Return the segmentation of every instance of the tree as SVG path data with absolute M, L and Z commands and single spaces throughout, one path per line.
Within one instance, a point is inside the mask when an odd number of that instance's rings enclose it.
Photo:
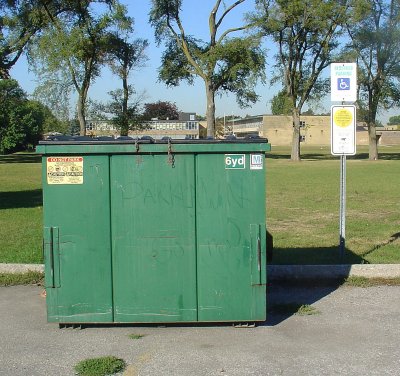
M 44 127 L 45 132 L 52 131 L 63 133 L 67 133 L 71 116 L 70 99 L 70 86 L 66 84 L 65 80 L 57 79 L 54 74 L 52 78 L 50 77 L 34 89 L 33 98 L 44 105 L 51 113 L 56 115 L 55 117 L 54 124 L 50 127 Z
M 271 113 L 274 115 L 290 115 L 292 112 L 292 102 L 287 95 L 285 90 L 281 90 L 272 98 L 271 103 Z
M 108 63 L 112 70 L 122 81 L 123 90 L 117 90 L 109 93 L 112 97 L 111 106 L 109 109 L 115 108 L 116 112 L 114 118 L 114 122 L 117 127 L 121 131 L 121 135 L 128 135 L 128 129 L 137 128 L 139 123 L 138 109 L 140 104 L 139 98 L 129 105 L 130 96 L 135 93 L 133 87 L 128 84 L 129 73 L 136 68 L 142 67 L 147 58 L 145 51 L 149 44 L 147 40 L 140 39 L 136 39 L 131 42 L 128 40 L 130 32 L 133 31 L 133 20 L 129 19 L 132 28 L 126 31 L 124 37 L 117 33 L 111 34 L 109 42 L 110 48 L 108 52 Z M 120 100 L 118 96 L 122 96 Z
M 238 0 L 222 9 L 221 0 L 217 0 L 210 13 L 208 22 L 209 40 L 203 41 L 186 34 L 181 17 L 182 0 L 153 0 L 150 15 L 150 22 L 155 29 L 155 35 L 158 46 L 164 40 L 166 48 L 162 57 L 162 64 L 159 75 L 160 80 L 165 82 L 169 86 L 177 86 L 182 80 L 192 84 L 196 76 L 204 81 L 207 103 L 206 113 L 207 121 L 207 136 L 215 136 L 215 97 L 216 93 L 230 92 L 235 93 L 240 106 L 244 106 L 257 101 L 258 97 L 254 90 L 257 78 L 263 78 L 265 61 L 263 54 L 259 46 L 260 41 L 258 37 L 247 35 L 234 38 L 230 36 L 234 33 L 248 29 L 254 24 L 250 22 L 242 26 L 221 30 L 222 24 L 227 15 L 234 9 L 247 0 Z
M 291 160 L 300 161 L 300 117 L 304 104 L 310 100 L 316 100 L 329 90 L 329 81 L 321 77 L 321 73 L 332 61 L 334 52 L 338 45 L 338 36 L 345 19 L 347 8 L 346 0 L 339 1 L 333 0 L 291 0 L 278 0 L 272 1 L 258 0 L 258 11 L 259 26 L 264 34 L 271 37 L 278 47 L 277 59 L 277 72 L 274 81 L 282 81 L 286 95 L 291 103 L 293 122 L 293 131 Z
M 117 89 L 108 93 L 111 98 L 111 100 L 106 103 L 93 103 L 93 112 L 98 118 L 110 121 L 120 132 L 122 136 L 127 136 L 130 130 L 146 129 L 146 126 L 143 122 L 143 117 L 141 110 L 143 100 L 143 96 L 138 96 L 134 97 L 135 93 L 131 85 L 127 85 L 126 89 Z
M 57 0 L 53 1 L 37 0 L 10 0 L 6 1 L 2 0 L 0 3 L 0 78 L 5 79 L 10 78 L 9 71 L 14 65 L 25 51 L 33 36 L 40 32 L 44 28 L 50 24 L 52 19 L 61 15 L 75 12 L 86 3 L 103 3 L 107 4 L 112 2 L 112 0 L 98 0 L 94 1 L 80 0 Z
M 72 86 L 78 94 L 77 107 L 77 114 L 80 125 L 80 134 L 84 135 L 86 131 L 86 118 L 85 114 L 89 87 L 94 80 L 99 76 L 101 67 L 106 63 L 106 53 L 110 48 L 110 33 L 116 28 L 122 28 L 129 27 L 129 21 L 126 17 L 126 9 L 114 0 L 108 9 L 99 14 L 99 9 L 93 9 L 89 1 L 79 0 L 80 7 L 77 7 L 74 13 L 60 16 L 56 19 L 47 12 L 53 23 L 44 29 L 31 45 L 30 56 L 35 65 L 37 74 L 45 85 L 50 80 L 60 80 L 67 87 Z
M 10 78 L 9 71 L 14 64 L 18 61 L 30 39 L 36 33 L 49 21 L 42 7 L 40 7 L 40 1 L 0 1 L 0 78 L 5 79 Z M 52 13 L 57 13 L 61 10 L 56 11 L 52 6 Z
M 145 103 L 144 107 L 143 120 L 150 120 L 156 118 L 160 120 L 177 120 L 179 117 L 179 111 L 175 103 L 170 102 L 166 101 L 160 101 L 153 103 Z
M 369 135 L 369 160 L 378 160 L 378 150 L 376 132 L 377 113 L 381 107 L 387 109 L 400 102 L 400 4 L 398 0 L 366 0 L 364 1 L 354 1 L 353 12 L 354 16 L 346 26 L 351 40 L 351 44 L 357 55 L 357 62 L 359 69 L 358 79 L 360 88 L 360 106 L 365 112 Z
M 389 125 L 400 125 L 400 115 L 396 115 L 398 116 L 393 116 L 389 118 L 388 126 Z
M 0 80 L 0 154 L 21 150 L 32 149 L 42 137 L 44 125 L 48 124 L 54 120 L 54 117 L 49 110 L 37 101 L 29 101 L 26 95 L 15 80 L 10 79 L 8 80 Z
M 26 100 L 26 95 L 15 80 L 0 80 L 0 155 L 9 152 L 22 142 L 24 137 L 23 125 L 19 120 L 18 109 L 21 108 Z

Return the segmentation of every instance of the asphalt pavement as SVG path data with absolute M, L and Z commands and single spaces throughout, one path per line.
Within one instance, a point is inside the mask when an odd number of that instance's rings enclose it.
M 46 322 L 45 298 L 41 296 L 42 288 L 37 286 L 0 287 L 0 376 L 74 375 L 74 365 L 86 358 L 113 355 L 123 359 L 129 364 L 123 375 L 169 375 L 173 376 L 204 375 L 228 376 L 265 375 L 400 375 L 400 286 L 387 286 L 364 288 L 329 286 L 300 286 L 272 284 L 268 288 L 268 302 L 271 307 L 267 322 L 255 328 L 234 328 L 230 325 L 148 326 L 90 326 L 83 329 L 59 329 L 57 324 Z M 310 304 L 320 312 L 307 316 L 295 315 L 282 309 L 287 303 Z M 129 334 L 145 335 L 140 339 L 130 339 Z

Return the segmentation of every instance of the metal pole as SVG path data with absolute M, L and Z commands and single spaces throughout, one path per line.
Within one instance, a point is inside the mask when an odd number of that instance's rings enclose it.
M 340 259 L 342 263 L 344 259 L 345 245 L 345 240 L 346 236 L 345 232 L 346 220 L 346 155 L 342 155 L 341 158 L 340 182 L 340 230 L 339 247 Z

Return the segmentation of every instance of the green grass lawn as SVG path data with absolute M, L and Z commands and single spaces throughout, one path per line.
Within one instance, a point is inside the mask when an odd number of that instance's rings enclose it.
M 274 148 L 267 161 L 267 219 L 269 230 L 274 238 L 274 264 L 313 264 L 336 263 L 340 261 L 338 249 L 339 235 L 339 192 L 340 158 L 330 156 L 330 147 L 302 147 L 303 160 L 299 163 L 290 162 L 287 158 L 291 151 L 287 148 Z M 400 263 L 400 202 L 399 198 L 400 176 L 400 147 L 381 147 L 382 159 L 373 163 L 363 158 L 367 158 L 367 149 L 363 148 L 357 156 L 347 158 L 347 184 L 346 253 L 344 263 Z
M 339 179 L 340 165 L 339 158 L 331 156 L 329 147 L 302 147 L 302 163 L 289 162 L 290 148 L 274 147 L 267 160 L 267 220 L 269 231 L 273 235 L 275 249 L 273 262 L 279 264 L 322 264 L 339 262 L 338 248 L 339 228 Z M 346 243 L 347 251 L 344 263 L 400 263 L 400 202 L 399 198 L 400 176 L 400 147 L 380 147 L 381 160 L 374 162 L 367 161 L 367 148 L 361 148 L 356 156 L 347 159 L 347 192 Z M 33 154 L 17 154 L 9 156 L 0 156 L 0 262 L 19 263 L 42 263 L 42 209 L 40 157 Z
M 40 157 L 33 154 L 16 154 L 9 156 L 0 156 L 0 262 L 13 263 L 42 263 L 42 203 L 41 180 L 41 170 Z

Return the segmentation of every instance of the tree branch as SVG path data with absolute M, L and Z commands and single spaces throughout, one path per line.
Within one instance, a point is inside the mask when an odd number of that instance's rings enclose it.
M 220 26 L 223 20 L 228 13 L 237 6 L 247 0 L 237 0 L 236 2 L 226 9 L 222 15 L 221 16 L 216 25 L 216 30 Z M 220 0 L 217 1 L 219 7 Z M 218 7 L 217 8 L 218 10 Z
M 201 68 L 194 59 L 191 53 L 188 45 L 185 38 L 185 32 L 182 24 L 178 16 L 176 19 L 175 19 L 181 34 L 179 35 L 176 31 L 172 26 L 170 22 L 169 16 L 167 16 L 167 26 L 173 35 L 177 43 L 180 47 L 188 60 L 188 61 L 194 68 L 197 74 L 205 80 L 206 76 Z
M 255 23 L 252 23 L 241 27 L 233 28 L 226 30 L 221 36 L 218 40 L 217 44 L 221 43 L 224 38 L 230 33 L 234 32 L 248 29 L 255 25 Z

